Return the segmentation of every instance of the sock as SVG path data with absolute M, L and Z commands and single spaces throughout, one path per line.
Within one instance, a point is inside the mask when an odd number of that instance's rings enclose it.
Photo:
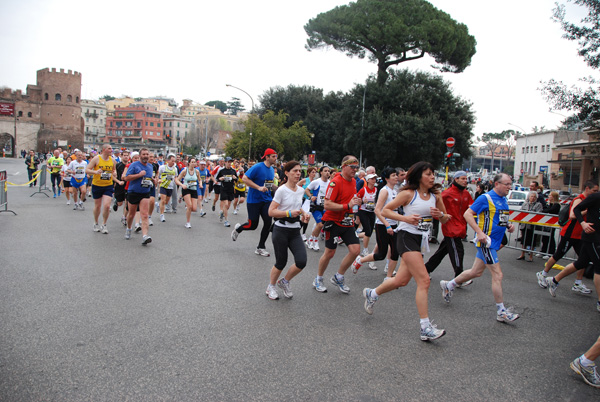
M 323 280 L 323 276 L 317 276 L 317 278 L 316 276 L 317 280 L 322 281 Z
M 420 319 L 420 323 L 421 329 L 424 329 L 431 325 L 428 317 L 426 318 Z
M 594 363 L 594 361 L 588 359 L 582 354 L 580 358 L 580 363 L 585 367 L 589 367 L 593 365 Z
M 361 258 L 360 256 L 357 256 L 356 260 L 358 264 L 361 264 L 362 266 Z
M 581 285 L 582 283 L 582 281 L 580 280 L 575 280 L 575 285 Z
M 370 297 L 375 300 L 378 299 L 378 295 L 375 289 L 372 289 L 370 293 Z
M 365 254 L 368 254 L 368 248 L 363 248 L 363 252 L 365 252 Z
M 542 272 L 542 276 L 547 277 L 547 272 L 543 270 L 540 272 Z
M 336 273 L 335 275 L 338 280 L 338 281 L 342 281 L 344 280 L 344 276 L 339 274 L 340 273 Z
M 453 290 L 454 290 L 457 285 L 455 279 L 454 279 L 449 282 L 448 282 L 446 286 L 447 286 L 448 290 L 452 291 Z
M 503 303 L 496 303 L 498 313 L 499 312 L 500 312 L 506 309 Z
M 558 283 L 554 277 L 553 276 L 552 280 L 555 285 L 558 285 L 559 283 L 559 281 Z

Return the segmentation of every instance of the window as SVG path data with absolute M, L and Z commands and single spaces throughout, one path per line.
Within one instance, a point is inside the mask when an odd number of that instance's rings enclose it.
M 534 148 L 534 152 L 537 153 L 538 151 L 538 146 L 535 146 Z
M 150 122 L 150 126 L 153 127 L 154 127 L 154 122 Z
M 522 147 L 522 154 L 525 154 L 525 147 Z
M 62 98 L 60 94 L 58 93 L 56 94 L 55 95 L 55 101 L 61 101 Z
M 73 96 L 69 95 L 67 97 L 67 102 L 72 102 L 72 97 Z
M 185 123 L 185 128 L 188 128 L 188 123 Z
M 157 127 L 161 127 L 161 123 L 157 123 Z
M 545 150 L 545 145 L 542 145 L 541 148 L 541 152 L 544 152 Z
M 153 136 L 153 132 L 151 130 L 149 133 L 149 136 Z
M 177 127 L 180 127 L 180 123 L 178 121 L 177 123 Z
M 23 116 L 23 112 L 21 111 L 18 112 L 18 117 L 22 117 Z
M 535 175 L 536 171 L 536 162 L 534 162 L 533 165 L 533 172 Z
M 148 122 L 146 120 L 145 124 L 146 128 L 148 126 Z
M 49 94 L 47 93 L 45 93 L 44 98 L 44 100 L 47 100 L 45 101 L 49 100 Z
M 28 117 L 32 117 L 32 112 L 28 112 Z
M 76 97 L 76 103 L 79 103 L 79 97 Z
M 138 121 L 137 124 L 137 128 L 141 128 L 141 122 Z

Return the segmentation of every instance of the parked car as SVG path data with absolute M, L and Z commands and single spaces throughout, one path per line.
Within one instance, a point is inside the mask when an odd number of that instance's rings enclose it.
M 508 195 L 507 199 L 509 207 L 511 208 L 518 209 L 526 202 L 528 191 L 512 190 L 511 190 Z

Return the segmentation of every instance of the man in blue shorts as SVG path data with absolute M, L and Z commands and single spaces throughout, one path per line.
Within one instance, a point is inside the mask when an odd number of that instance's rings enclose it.
M 258 245 L 255 254 L 269 258 L 270 254 L 265 248 L 265 244 L 268 237 L 272 220 L 268 213 L 268 210 L 272 200 L 272 190 L 275 190 L 274 185 L 274 166 L 277 161 L 277 154 L 275 150 L 268 148 L 263 155 L 264 162 L 258 163 L 251 167 L 244 176 L 243 179 L 249 189 L 247 201 L 248 218 L 248 222 L 241 224 L 236 224 L 231 236 L 233 241 L 236 241 L 240 233 L 245 230 L 254 230 L 258 227 L 259 217 L 262 217 L 264 225 L 261 231 Z
M 497 320 L 501 322 L 511 322 L 519 318 L 518 314 L 512 312 L 503 305 L 502 274 L 497 254 L 506 230 L 511 234 L 515 228 L 509 221 L 510 212 L 506 198 L 512 186 L 512 180 L 507 174 L 501 173 L 494 177 L 494 189 L 479 197 L 464 213 L 464 217 L 467 223 L 477 234 L 477 254 L 472 268 L 463 272 L 451 281 L 440 280 L 440 285 L 442 289 L 442 295 L 448 304 L 456 287 L 482 275 L 487 266 L 492 276 L 492 290 L 497 308 Z M 478 215 L 478 222 L 475 221 L 474 215 Z

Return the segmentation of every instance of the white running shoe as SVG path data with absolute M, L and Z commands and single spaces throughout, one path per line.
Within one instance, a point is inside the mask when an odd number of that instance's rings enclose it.
M 306 242 L 307 239 L 305 234 L 301 234 L 302 241 Z
M 289 281 L 285 280 L 285 278 L 282 278 L 277 281 L 277 286 L 281 288 L 283 291 L 285 297 L 289 299 L 290 299 L 294 296 L 293 295 Z
M 319 251 L 320 250 L 319 246 L 319 242 L 318 239 L 316 239 L 313 241 L 313 245 L 312 249 L 315 251 Z
M 127 220 L 125 216 L 122 216 L 121 218 L 121 222 L 123 226 L 127 226 Z
M 371 261 L 373 262 L 369 262 L 368 265 L 368 267 L 372 270 L 377 270 L 377 265 L 376 267 L 375 262 Z
M 126 240 L 130 240 L 131 236 L 131 234 L 132 230 L 128 228 L 127 227 L 125 234 L 125 238 Z
M 99 224 L 95 223 L 97 224 L 94 224 L 93 229 L 94 232 L 100 232 L 101 228 Z
M 70 205 L 70 200 L 67 200 L 66 205 Z
M 153 226 L 153 222 L 151 218 L 149 216 L 148 219 L 148 224 L 149 226 Z
M 324 286 L 323 279 L 321 279 L 315 278 L 312 285 L 315 289 L 317 291 L 323 293 L 327 292 L 327 288 Z
M 265 257 L 269 257 L 270 255 L 270 253 L 265 249 L 258 248 L 255 250 L 255 254 Z
M 144 235 L 142 239 L 142 245 L 146 245 L 152 242 L 152 238 L 148 235 Z
M 101 233 L 106 234 L 108 234 L 109 233 L 107 227 L 107 225 L 101 225 L 100 228 Z
M 537 277 L 538 285 L 542 288 L 547 288 L 546 280 L 546 276 L 542 275 L 544 271 L 540 271 L 536 273 L 536 279 Z
M 233 210 L 233 215 L 237 215 L 238 213 L 238 209 L 237 208 Z
M 574 284 L 571 290 L 578 293 L 585 294 L 590 294 L 593 292 L 582 283 L 580 284 Z
M 353 262 L 351 266 L 352 270 L 353 273 L 356 274 L 362 265 L 362 264 L 360 261 L 361 257 L 359 256 L 357 256 Z
M 189 228 L 188 229 L 192 227 L 190 222 L 188 222 L 185 224 L 185 228 Z
M 162 222 L 166 222 L 164 215 L 165 214 L 161 214 L 160 217 L 160 221 Z
M 234 229 L 231 234 L 232 241 L 236 241 L 240 233 L 236 230 L 242 225 L 239 223 L 237 223 L 234 227 Z
M 272 300 L 277 300 L 279 299 L 279 295 L 275 287 L 276 286 L 268 285 L 266 292 L 267 297 Z
M 313 249 L 313 239 L 309 238 L 306 242 L 306 245 L 308 249 Z

